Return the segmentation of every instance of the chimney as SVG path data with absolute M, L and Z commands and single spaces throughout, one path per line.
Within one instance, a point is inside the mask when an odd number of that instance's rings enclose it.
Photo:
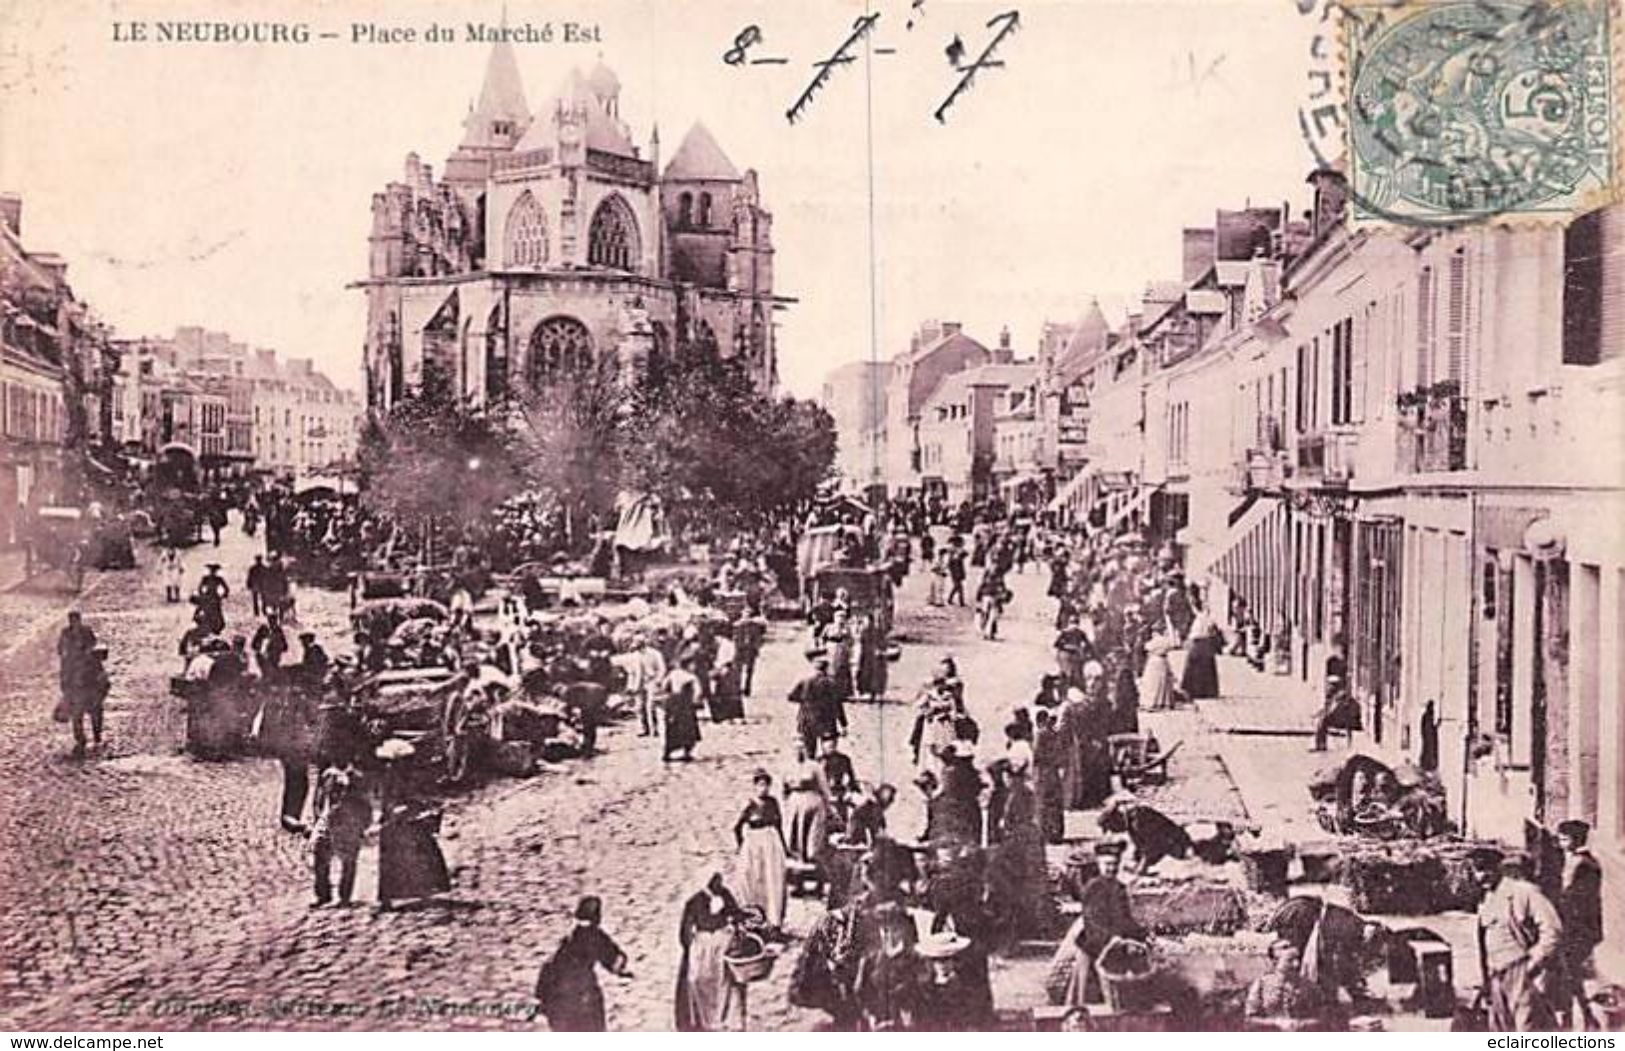
M 1307 180 L 1313 188 L 1314 200 L 1311 215 L 1311 240 L 1318 243 L 1332 228 L 1343 224 L 1347 205 L 1347 182 L 1342 173 L 1328 168 L 1320 168 L 1313 172 Z
M 0 222 L 16 236 L 20 239 L 21 235 L 20 229 L 22 206 L 22 197 L 16 194 L 6 193 L 0 195 Z
M 1011 346 L 1011 337 L 1008 327 L 1004 325 L 1001 329 L 998 345 L 992 356 L 993 364 L 1009 364 L 1013 362 L 1013 350 Z
M 962 324 L 958 322 L 943 322 L 941 325 L 940 338 L 945 338 L 949 336 L 958 335 L 962 330 Z
M 1216 230 L 1208 228 L 1184 228 L 1183 233 L 1183 257 L 1182 280 L 1187 286 L 1200 278 L 1213 266 L 1216 256 Z

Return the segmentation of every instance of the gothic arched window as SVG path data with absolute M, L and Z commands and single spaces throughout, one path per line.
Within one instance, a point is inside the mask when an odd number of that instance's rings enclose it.
M 691 225 L 693 216 L 693 195 L 688 192 L 684 192 L 679 196 L 678 223 L 679 228 L 686 228 Z
M 630 271 L 636 268 L 640 251 L 635 219 L 629 207 L 621 197 L 614 195 L 605 199 L 595 211 L 589 228 L 588 263 L 592 265 Z
M 587 327 L 577 319 L 565 316 L 556 316 L 544 320 L 534 331 L 530 340 L 529 377 L 531 385 L 538 388 L 549 386 L 568 376 L 577 376 L 589 371 L 593 362 L 592 341 Z
M 698 225 L 703 228 L 710 228 L 712 198 L 708 192 L 702 192 L 699 199 Z
M 534 196 L 527 189 L 518 199 L 509 213 L 505 233 L 506 255 L 505 262 L 508 267 L 538 267 L 547 263 L 548 253 L 547 228 L 545 214 Z

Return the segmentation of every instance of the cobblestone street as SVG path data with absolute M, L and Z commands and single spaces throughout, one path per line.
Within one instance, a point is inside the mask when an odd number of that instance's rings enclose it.
M 612 1029 L 670 1029 L 680 903 L 714 870 L 732 862 L 732 825 L 757 766 L 781 771 L 789 760 L 795 709 L 783 699 L 804 667 L 798 626 L 775 626 L 744 725 L 707 727 L 695 763 L 669 765 L 625 722 L 607 734 L 600 757 L 551 767 L 531 779 L 494 781 L 449 806 L 443 842 L 456 883 L 449 901 L 402 912 L 310 911 L 305 842 L 280 830 L 274 817 L 281 778 L 270 760 L 201 763 L 178 753 L 184 722 L 166 687 L 184 608 L 163 606 L 149 562 L 134 572 L 93 577 L 78 604 L 113 652 L 107 754 L 73 761 L 65 728 L 53 723 L 55 631 L 68 601 L 34 597 L 0 668 L 6 685 L 0 735 L 5 790 L 0 901 L 5 1020 L 28 1029 L 94 1021 L 140 1028 L 537 1027 L 531 994 L 537 966 L 571 924 L 569 911 L 584 892 L 604 897 L 607 928 L 630 954 L 634 979 L 606 981 Z M 851 750 L 861 777 L 900 784 L 893 824 L 907 836 L 924 820 L 907 755 L 913 693 L 945 651 L 956 653 L 988 754 L 999 747 L 1010 708 L 1031 700 L 1037 669 L 1047 665 L 1051 609 L 1037 572 L 1011 577 L 1018 596 L 1000 642 L 977 639 L 967 610 L 925 606 L 920 577 L 908 581 L 899 604 L 904 656 L 892 666 L 891 704 L 851 706 Z M 1158 716 L 1158 736 L 1187 742 L 1159 806 L 1184 817 L 1239 817 L 1243 811 L 1219 760 L 1198 738 L 1193 713 Z M 765 1028 L 809 1028 L 824 1018 L 785 1003 L 794 946 L 770 981 L 751 990 L 750 1023 Z M 299 594 L 302 623 L 333 640 L 347 613 L 345 595 L 306 590 Z M 234 528 L 223 546 L 188 552 L 189 580 L 218 553 L 234 586 L 242 579 L 251 544 Z M 794 900 L 788 927 L 802 933 L 818 915 L 810 902 Z M 226 613 L 234 626 L 248 623 L 247 599 L 233 594 Z M 364 852 L 361 896 L 372 898 L 375 851 Z

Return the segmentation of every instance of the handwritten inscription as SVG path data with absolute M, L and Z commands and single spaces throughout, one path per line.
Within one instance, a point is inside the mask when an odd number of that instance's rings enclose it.
M 793 124 L 802 116 L 816 93 L 828 82 L 834 67 L 852 62 L 856 58 L 851 49 L 871 32 L 880 19 L 880 13 L 871 13 L 857 18 L 849 35 L 828 59 L 813 64 L 818 71 L 786 114 L 788 121 Z
M 993 58 L 1000 45 L 1020 27 L 1019 13 L 1014 10 L 995 16 L 986 23 L 988 28 L 998 28 L 979 57 L 968 66 L 961 66 L 963 50 L 959 56 L 950 53 L 949 58 L 955 69 L 964 69 L 961 79 L 934 114 L 939 123 L 945 123 L 947 113 L 962 94 L 969 91 L 974 84 L 977 73 L 985 69 L 1000 68 L 1005 64 Z
M 953 33 L 944 51 L 949 67 L 960 76 L 951 91 L 933 113 L 938 123 L 946 123 L 946 116 L 958 100 L 975 85 L 978 73 L 1004 67 L 1004 61 L 996 56 L 1001 46 L 1020 26 L 1019 12 L 1011 10 L 988 20 L 983 27 L 993 31 L 975 60 L 967 60 L 969 49 L 960 33 Z M 815 73 L 785 113 L 788 122 L 795 125 L 803 118 L 819 92 L 829 84 L 837 68 L 853 63 L 861 55 L 860 45 L 868 44 L 868 55 L 889 56 L 897 54 L 897 48 L 876 43 L 873 37 L 882 20 L 882 12 L 869 12 L 855 19 L 846 35 L 828 57 L 812 63 Z M 738 68 L 755 65 L 788 63 L 787 58 L 762 54 L 767 37 L 761 26 L 755 23 L 744 26 L 722 52 L 723 63 Z M 925 18 L 926 0 L 911 0 L 903 29 L 911 31 Z

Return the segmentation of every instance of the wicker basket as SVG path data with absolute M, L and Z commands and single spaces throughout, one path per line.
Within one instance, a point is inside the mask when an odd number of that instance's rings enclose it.
M 724 962 L 732 982 L 741 985 L 749 984 L 763 980 L 771 975 L 779 953 L 768 947 L 764 946 L 752 955 L 724 955 Z
M 1102 951 L 1096 962 L 1096 970 L 1107 1005 L 1118 1012 L 1143 1010 L 1155 1005 L 1157 968 L 1151 958 L 1149 945 L 1129 939 L 1114 938 Z M 1146 970 L 1131 970 L 1114 966 L 1118 959 L 1129 955 L 1140 956 L 1146 961 Z

